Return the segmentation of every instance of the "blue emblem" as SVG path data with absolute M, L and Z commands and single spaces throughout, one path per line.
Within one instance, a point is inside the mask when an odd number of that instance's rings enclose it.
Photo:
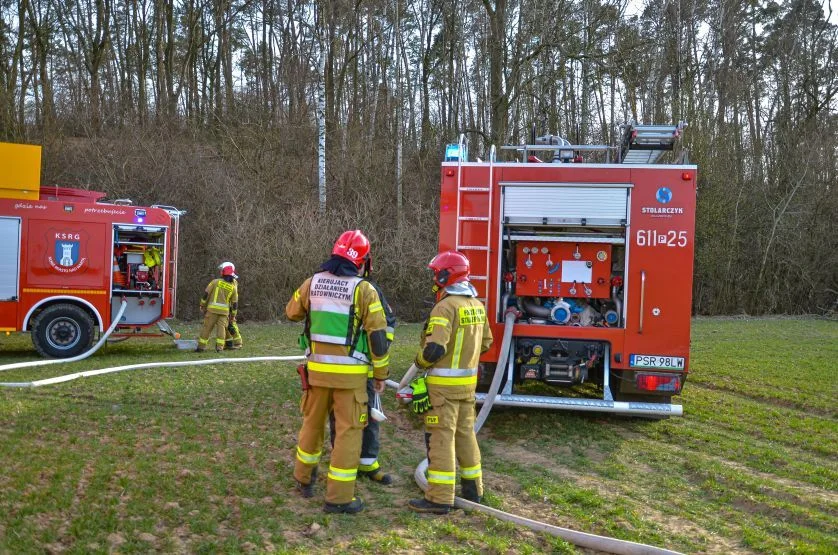
M 70 267 L 78 262 L 79 256 L 80 245 L 79 241 L 71 241 L 55 240 L 55 259 L 58 263 L 59 266 Z
M 657 202 L 664 204 L 669 203 L 672 199 L 672 193 L 670 189 L 666 187 L 662 187 L 657 190 L 656 196 Z

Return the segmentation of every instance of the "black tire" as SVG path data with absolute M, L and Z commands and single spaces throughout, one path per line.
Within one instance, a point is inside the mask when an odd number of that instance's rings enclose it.
M 62 303 L 50 306 L 43 310 L 36 318 L 33 324 L 31 333 L 33 343 L 36 349 L 42 356 L 54 358 L 68 358 L 76 356 L 88 350 L 93 340 L 94 321 L 86 311 L 75 305 Z

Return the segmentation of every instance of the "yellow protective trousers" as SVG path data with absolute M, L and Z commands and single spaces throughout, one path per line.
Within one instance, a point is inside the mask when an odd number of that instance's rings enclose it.
M 304 392 L 301 404 L 303 422 L 299 435 L 294 473 L 294 479 L 303 484 L 310 484 L 312 472 L 319 462 L 324 445 L 325 427 L 330 412 L 334 412 L 335 422 L 335 437 L 327 479 L 326 503 L 341 504 L 352 502 L 359 464 L 363 430 L 367 422 L 368 406 L 368 397 L 365 385 L 356 389 L 342 389 L 314 386 Z
M 226 314 L 218 314 L 207 311 L 204 316 L 203 325 L 198 340 L 198 349 L 203 350 L 206 348 L 210 337 L 214 331 L 216 347 L 218 349 L 223 349 L 225 341 L 225 333 L 228 317 Z
M 425 493 L 425 499 L 435 503 L 450 505 L 454 504 L 456 476 L 456 465 L 460 466 L 460 475 L 463 480 L 473 480 L 477 496 L 482 496 L 483 490 L 480 452 L 474 429 L 475 416 L 474 399 L 449 399 L 431 388 L 430 393 L 432 408 L 424 414 L 426 445 L 429 463 L 427 473 L 429 487 Z
M 237 322 L 233 321 L 234 322 L 229 322 L 225 329 L 225 344 L 227 347 L 238 346 L 242 346 L 243 342 Z M 232 333 L 230 332 L 232 327 Z

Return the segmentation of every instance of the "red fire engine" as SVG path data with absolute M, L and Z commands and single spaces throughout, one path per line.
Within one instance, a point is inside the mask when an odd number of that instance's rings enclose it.
M 519 161 L 497 162 L 493 148 L 488 161 L 469 161 L 463 140 L 448 147 L 441 171 L 440 251 L 454 249 L 467 254 L 471 264 L 471 278 L 487 308 L 496 342 L 481 359 L 480 385 L 483 391 L 498 370 L 506 374 L 495 404 L 661 416 L 682 415 L 682 406 L 670 404 L 672 396 L 680 393 L 689 365 L 690 329 L 697 171 L 696 165 L 659 163 L 660 156 L 673 149 L 685 125 L 658 126 L 625 124 L 620 146 L 573 145 L 558 136 L 532 137 L 530 145 L 502 147 L 519 155 Z M 508 311 L 516 312 L 508 354 L 499 352 Z M 560 387 L 558 395 L 543 395 L 545 388 L 536 381 Z M 498 361 L 506 359 L 505 367 L 497 369 Z
M 101 332 L 110 327 L 124 300 L 128 304 L 112 337 L 128 337 L 146 332 L 155 324 L 165 333 L 172 333 L 164 319 L 173 317 L 177 282 L 177 253 L 179 210 L 162 206 L 142 207 L 130 205 L 130 201 L 103 202 L 104 193 L 40 185 L 40 147 L 0 143 L 0 163 L 5 175 L 0 182 L 0 332 L 29 331 L 36 348 L 42 355 L 61 358 L 72 357 L 85 351 L 93 344 L 95 327 Z

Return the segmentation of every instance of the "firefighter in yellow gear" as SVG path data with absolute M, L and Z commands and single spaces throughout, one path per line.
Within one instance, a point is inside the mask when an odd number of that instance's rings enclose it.
M 428 488 L 423 499 L 409 500 L 409 509 L 423 513 L 446 514 L 453 508 L 457 465 L 460 471 L 462 497 L 480 504 L 483 491 L 480 451 L 474 430 L 475 416 L 475 398 L 479 358 L 491 345 L 493 340 L 484 305 L 477 298 L 477 292 L 469 281 L 469 260 L 457 251 L 446 251 L 436 256 L 429 264 L 434 273 L 435 288 L 438 292 L 438 300 L 431 312 L 425 327 L 415 365 L 426 372 L 424 382 L 429 402 L 423 404 L 417 397 L 417 390 L 422 388 L 421 382 L 414 390 L 414 403 L 431 408 L 422 413 L 425 425 L 425 439 L 429 464 L 427 472 Z
M 241 349 L 243 345 L 243 342 L 235 314 L 231 314 L 225 329 L 225 348 L 233 350 Z M 218 268 L 222 270 L 227 267 L 231 268 L 233 272 L 233 281 L 236 291 L 237 298 L 239 293 L 238 284 L 238 275 L 234 272 L 236 271 L 235 266 L 232 262 L 226 261 L 220 264 Z
M 226 327 L 231 318 L 235 319 L 238 308 L 238 298 L 237 289 L 234 284 L 234 272 L 232 268 L 226 267 L 221 270 L 221 278 L 214 279 L 207 287 L 200 303 L 200 309 L 204 314 L 203 325 L 198 340 L 197 352 L 202 352 L 206 350 L 211 334 L 215 334 L 215 349 L 218 353 L 224 350 Z
M 359 230 L 345 231 L 335 243 L 331 258 L 322 265 L 319 271 L 301 285 L 286 306 L 286 314 L 291 321 L 305 321 L 305 329 L 301 339 L 306 350 L 307 362 L 300 368 L 304 391 L 301 406 L 303 421 L 299 434 L 294 472 L 298 489 L 304 497 L 313 497 L 318 464 L 322 454 L 325 436 L 325 425 L 331 410 L 335 419 L 335 436 L 328 473 L 324 511 L 330 513 L 357 513 L 363 510 L 364 502 L 353 495 L 359 468 L 362 434 L 368 420 L 367 374 L 372 368 L 375 392 L 383 392 L 389 372 L 389 345 L 386 332 L 387 324 L 381 299 L 372 284 L 360 276 L 369 265 L 370 243 Z

